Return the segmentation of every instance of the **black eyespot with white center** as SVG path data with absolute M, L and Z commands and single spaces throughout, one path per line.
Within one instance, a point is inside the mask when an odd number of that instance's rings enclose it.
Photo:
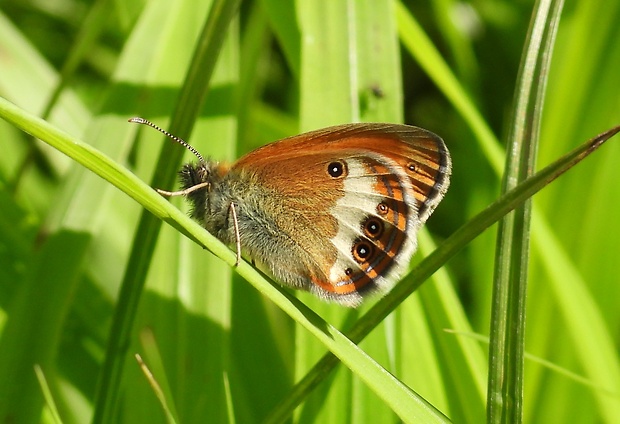
M 380 238 L 383 233 L 384 229 L 384 225 L 382 221 L 375 217 L 369 217 L 364 221 L 363 225 L 363 229 L 364 233 L 367 237 L 375 240 Z
M 411 172 L 415 172 L 417 171 L 417 167 L 415 163 L 411 162 L 407 165 L 407 169 Z
M 385 215 L 389 212 L 389 208 L 387 204 L 384 202 L 382 202 L 377 205 L 377 212 L 381 215 Z
M 360 263 L 364 263 L 367 259 L 371 257 L 373 253 L 373 248 L 372 244 L 365 240 L 357 240 L 353 246 L 352 253 L 354 258 L 356 262 Z
M 346 164 L 342 161 L 333 161 L 335 162 L 330 162 L 327 168 L 327 170 L 329 174 L 332 178 L 340 178 L 346 176 L 347 172 Z

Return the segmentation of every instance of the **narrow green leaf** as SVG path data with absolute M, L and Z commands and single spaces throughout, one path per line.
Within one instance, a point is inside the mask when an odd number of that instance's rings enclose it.
M 51 390 L 49 386 L 45 375 L 41 367 L 37 364 L 35 364 L 34 370 L 42 392 L 47 406 L 53 419 L 56 424 L 62 424 L 62 420 L 59 413 L 54 400 Z
M 500 222 L 498 233 L 490 337 L 488 404 L 487 411 L 488 423 L 517 423 L 523 421 L 523 377 L 525 333 L 525 308 L 529 255 L 531 203 L 528 199 L 523 205 L 504 217 Z M 541 1 L 534 10 L 518 77 L 506 165 L 502 190 L 504 194 L 532 175 L 535 167 L 540 122 L 550 60 L 563 2 Z
M 107 351 L 98 392 L 94 418 L 94 423 L 104 423 L 113 421 L 128 341 L 133 327 L 134 319 L 161 224 L 155 217 L 144 212 L 136 230 L 129 259 L 112 325 Z M 220 48 L 223 44 L 226 30 L 238 8 L 238 1 L 215 0 L 211 5 L 209 14 L 198 40 L 191 63 L 172 118 L 170 131 L 183 138 L 187 138 L 202 107 Z M 162 149 L 156 168 L 156 172 L 152 182 L 155 187 L 170 186 L 180 162 L 182 152 L 170 143 Z
M 180 422 L 178 416 L 169 382 L 165 375 L 165 369 L 153 332 L 146 328 L 140 335 L 142 345 L 148 356 L 148 366 L 139 354 L 135 354 L 135 358 L 139 364 L 144 376 L 149 383 L 162 408 L 169 423 L 176 423 Z
M 325 0 L 313 1 L 298 0 L 296 9 L 297 17 L 300 24 L 301 41 L 300 95 L 302 100 L 300 106 L 300 128 L 301 132 L 349 121 L 359 121 L 359 103 L 357 89 L 355 64 L 358 60 L 358 49 L 349 47 L 355 42 L 355 34 L 348 29 L 356 22 L 351 15 L 349 8 L 355 10 L 356 6 L 352 3 Z

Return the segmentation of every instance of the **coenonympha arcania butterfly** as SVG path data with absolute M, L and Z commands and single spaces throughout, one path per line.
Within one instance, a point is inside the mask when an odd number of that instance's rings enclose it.
M 432 132 L 416 127 L 396 124 L 368 123 L 349 124 L 331 127 L 283 139 L 256 149 L 230 165 L 204 159 L 192 146 L 141 118 L 131 118 L 131 122 L 147 124 L 163 132 L 194 153 L 199 162 L 184 165 L 180 173 L 182 190 L 175 192 L 158 191 L 165 195 L 185 195 L 192 207 L 191 216 L 224 243 L 237 248 L 238 258 L 242 251 L 261 269 L 286 286 L 309 291 L 321 298 L 349 306 L 358 306 L 368 294 L 387 291 L 403 274 L 417 246 L 416 234 L 442 199 L 449 185 L 451 159 L 443 140 Z

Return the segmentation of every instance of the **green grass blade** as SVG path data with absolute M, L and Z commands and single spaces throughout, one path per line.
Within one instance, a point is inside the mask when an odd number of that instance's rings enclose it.
M 530 236 L 531 201 L 527 200 L 524 205 L 504 217 L 499 223 L 493 294 L 491 328 L 487 422 L 496 423 L 523 422 L 523 378 L 525 331 L 525 312 Z M 535 8 L 518 77 L 508 154 L 506 160 L 506 169 L 502 191 L 507 192 L 532 175 L 538 146 L 539 129 L 550 59 L 563 1 L 553 2 L 542 1 Z
M 62 420 L 59 413 L 57 408 L 50 388 L 47 381 L 44 373 L 40 366 L 37 364 L 34 368 L 35 373 L 45 400 L 47 406 L 53 419 L 56 424 L 62 424 Z
M 368 1 L 358 3 L 355 8 L 349 5 L 349 10 L 353 11 L 354 22 L 350 31 L 355 39 L 355 47 L 358 57 L 352 63 L 352 72 L 357 73 L 352 81 L 354 94 L 358 99 L 359 116 L 363 122 L 403 122 L 403 85 L 396 23 L 393 2 L 389 1 Z
M 161 225 L 161 222 L 149 214 L 143 213 L 136 231 L 126 273 L 124 277 L 113 321 L 97 399 L 93 422 L 110 422 L 114 420 L 115 405 L 118 396 L 126 350 L 132 329 L 136 312 Z M 200 111 L 208 88 L 209 79 L 213 72 L 218 54 L 224 40 L 226 29 L 237 10 L 238 2 L 223 1 L 215 0 L 212 5 L 210 12 L 202 31 L 175 110 L 172 117 L 171 132 L 183 138 L 187 138 Z M 164 146 L 160 156 L 153 181 L 153 186 L 170 186 L 181 159 L 181 152 L 171 144 Z
M 300 131 L 306 131 L 351 120 L 359 121 L 360 117 L 356 78 L 356 69 L 354 65 L 358 59 L 358 49 L 349 47 L 355 42 L 355 35 L 348 27 L 355 24 L 355 20 L 350 16 L 349 6 L 355 11 L 355 5 L 343 2 L 326 1 L 322 0 L 314 2 L 299 1 L 296 10 L 301 32 L 300 115 Z M 343 15 L 349 18 L 343 21 Z
M 179 416 L 175 406 L 169 382 L 165 375 L 165 368 L 163 364 L 162 358 L 152 331 L 145 330 L 140 334 L 141 343 L 148 357 L 150 365 L 147 365 L 140 355 L 136 353 L 135 358 L 138 362 L 145 377 L 149 383 L 162 408 L 169 423 L 179 423 Z

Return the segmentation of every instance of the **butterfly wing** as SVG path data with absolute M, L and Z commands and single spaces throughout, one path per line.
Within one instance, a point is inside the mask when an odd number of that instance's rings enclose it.
M 442 140 L 432 133 L 416 127 L 388 124 L 352 124 L 329 128 L 281 140 L 258 149 L 243 157 L 233 166 L 232 171 L 241 173 L 244 180 L 252 180 L 258 194 L 242 203 L 247 204 L 258 203 L 252 210 L 260 210 L 262 226 L 246 238 L 240 229 L 242 246 L 277 279 L 288 285 L 309 290 L 322 297 L 352 306 L 359 304 L 366 293 L 389 288 L 402 274 L 416 247 L 416 232 L 432 212 L 447 190 L 451 166 L 449 154 Z

